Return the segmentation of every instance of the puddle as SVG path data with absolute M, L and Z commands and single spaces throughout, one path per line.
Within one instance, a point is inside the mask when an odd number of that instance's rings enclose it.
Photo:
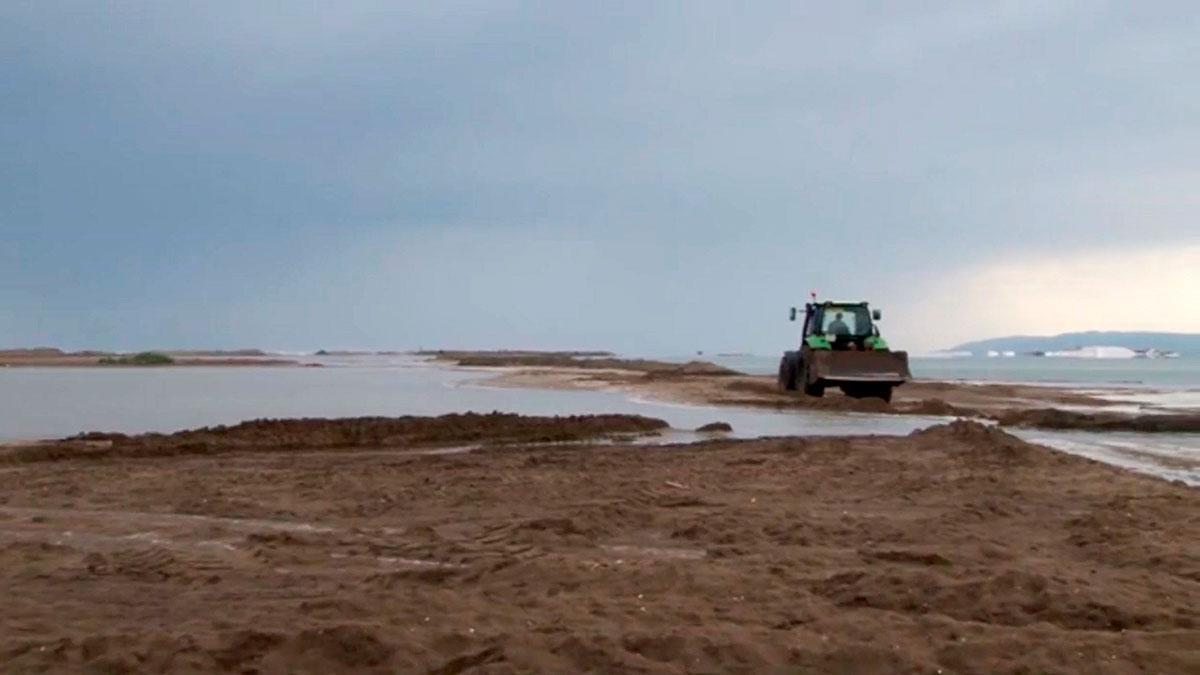
M 1192 486 L 1200 486 L 1200 434 L 1184 433 L 1164 433 L 1057 431 L 1030 429 L 1006 429 L 1011 433 L 1025 440 L 1120 467 L 1170 480 L 1178 480 Z

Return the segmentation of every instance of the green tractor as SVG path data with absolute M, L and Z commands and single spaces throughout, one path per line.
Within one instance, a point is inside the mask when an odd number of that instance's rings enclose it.
M 879 310 L 871 311 L 867 302 L 818 302 L 814 301 L 805 305 L 802 341 L 799 350 L 785 352 L 780 362 L 778 382 L 781 389 L 787 391 L 803 390 L 808 395 L 821 397 L 827 387 L 840 387 L 846 395 L 855 398 L 877 397 L 890 402 L 893 389 L 912 378 L 906 352 L 890 350 L 874 322 L 882 318 Z M 797 321 L 798 311 L 792 307 L 789 320 Z

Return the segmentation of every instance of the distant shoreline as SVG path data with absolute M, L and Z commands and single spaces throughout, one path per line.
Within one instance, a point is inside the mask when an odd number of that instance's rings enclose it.
M 1151 358 L 1165 354 L 1186 355 L 1200 354 L 1200 334 L 1147 331 L 1084 331 L 1041 336 L 1029 335 L 1010 335 L 966 342 L 952 347 L 949 351 L 964 351 L 983 356 L 989 352 L 1012 352 L 1016 354 L 1041 356 L 1049 353 L 1072 352 L 1086 348 L 1109 347 L 1121 347 Z
M 308 366 L 297 357 L 286 357 L 252 349 L 234 350 L 158 350 L 139 352 L 116 352 L 89 350 L 70 352 L 55 348 L 0 349 L 0 367 L 86 367 L 109 368 L 150 367 L 156 368 L 209 366 L 222 367 L 255 366 Z

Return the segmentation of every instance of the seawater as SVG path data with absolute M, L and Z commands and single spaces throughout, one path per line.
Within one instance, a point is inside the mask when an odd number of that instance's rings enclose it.
M 255 367 L 112 368 L 0 368 L 0 440 L 9 441 L 64 437 L 85 431 L 164 432 L 265 418 L 431 415 L 470 411 L 484 413 L 496 411 L 536 415 L 627 413 L 662 418 L 674 428 L 659 441 L 694 440 L 691 429 L 716 420 L 731 423 L 735 437 L 871 434 L 902 435 L 946 420 L 942 418 L 810 411 L 774 411 L 746 408 L 681 405 L 632 398 L 620 391 L 571 391 L 497 387 L 488 385 L 489 371 L 438 366 L 408 356 L 381 357 L 325 357 L 321 368 Z M 1200 485 L 1200 434 L 1164 434 L 1022 431 L 1015 432 L 1030 440 L 1132 469 Z M 1189 394 L 1182 388 L 1169 394 Z
M 934 423 L 937 419 L 886 415 L 851 415 L 821 412 L 781 413 L 763 410 L 679 405 L 633 399 L 618 391 L 571 391 L 492 387 L 485 381 L 494 374 L 476 369 L 447 368 L 406 357 L 331 357 L 322 368 L 278 367 L 79 368 L 0 368 L 0 441 L 64 437 L 89 430 L 129 433 L 164 432 L 264 418 L 436 415 L 458 412 L 508 412 L 532 415 L 562 415 L 600 413 L 631 413 L 664 419 L 676 429 L 688 430 L 713 421 L 729 421 L 739 436 L 873 433 L 901 435 Z

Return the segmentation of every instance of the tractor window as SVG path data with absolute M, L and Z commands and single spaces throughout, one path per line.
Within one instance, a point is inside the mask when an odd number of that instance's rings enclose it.
M 867 309 L 861 306 L 852 306 L 850 307 L 825 307 L 822 316 L 822 333 L 826 334 L 856 336 L 865 336 L 871 333 L 870 315 Z

